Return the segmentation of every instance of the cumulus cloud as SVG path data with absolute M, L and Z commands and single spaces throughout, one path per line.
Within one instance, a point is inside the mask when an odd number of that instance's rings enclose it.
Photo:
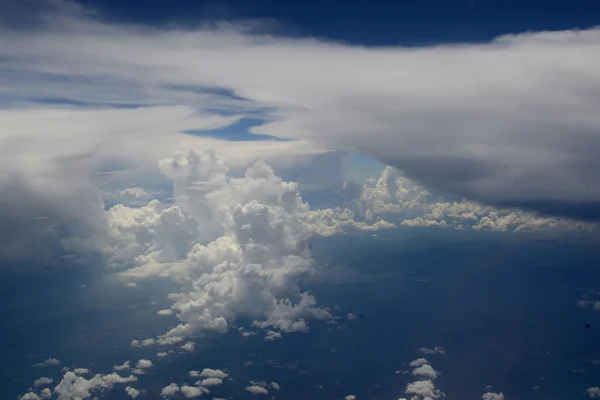
M 223 383 L 222 379 L 213 377 L 211 378 L 207 378 L 203 379 L 200 383 L 200 385 L 205 387 L 208 386 L 213 386 L 220 385 Z
M 268 331 L 265 337 L 265 340 L 274 341 L 272 340 L 280 339 L 282 338 L 282 334 L 279 332 L 272 331 Z
M 435 387 L 434 383 L 430 380 L 420 380 L 407 384 L 405 389 L 405 393 L 409 394 L 416 395 L 426 398 L 436 399 L 442 396 L 442 393 Z
M 126 393 L 132 398 L 134 398 L 134 399 L 138 397 L 140 393 L 140 391 L 132 387 L 128 386 L 125 389 Z
M 169 316 L 173 314 L 173 311 L 168 309 L 163 309 L 165 310 L 159 310 L 157 313 L 157 315 L 162 316 Z
M 54 358 L 49 358 L 39 363 L 34 364 L 33 366 L 36 367 L 53 366 L 60 365 L 60 361 L 58 359 Z
M 132 340 L 131 344 L 130 342 L 131 347 L 144 347 L 154 345 L 156 341 L 155 340 L 154 338 L 148 338 L 141 341 L 137 340 Z
M 261 386 L 256 385 L 252 385 L 247 387 L 246 386 L 246 390 L 251 393 L 257 395 L 261 394 L 266 395 L 268 394 L 268 390 Z
M 195 398 L 199 397 L 204 393 L 202 389 L 197 387 L 185 385 L 182 385 L 180 390 L 183 395 L 187 398 Z
M 352 395 L 349 395 L 345 396 L 345 400 L 356 400 L 357 397 L 356 396 L 351 394 Z
M 118 275 L 123 279 L 170 278 L 181 285 L 182 290 L 169 296 L 174 302 L 171 308 L 182 322 L 157 340 L 132 341 L 132 346 L 144 346 L 156 343 L 165 345 L 183 341 L 184 337 L 203 332 L 225 332 L 236 317 L 245 317 L 253 320 L 253 326 L 271 331 L 268 338 L 276 338 L 283 333 L 308 331 L 308 320 L 330 319 L 330 313 L 319 306 L 311 294 L 300 290 L 299 283 L 314 275 L 315 269 L 309 246 L 313 234 L 303 222 L 309 208 L 299 195 L 297 184 L 283 180 L 266 164 L 258 162 L 247 168 L 243 177 L 230 177 L 226 160 L 212 150 L 177 153 L 172 157 L 161 160 L 160 167 L 166 176 L 174 180 L 174 192 L 179 204 L 167 206 L 155 201 L 136 209 L 118 205 L 105 212 L 110 229 L 105 252 L 114 265 L 131 266 Z
M 113 370 L 118 371 L 123 371 L 127 370 L 131 368 L 131 362 L 129 361 L 127 361 L 120 365 L 114 366 L 113 365 Z
M 152 361 L 144 359 L 141 359 L 137 362 L 136 367 L 140 369 L 144 369 L 151 368 L 153 365 Z
M 229 375 L 223 371 L 218 369 L 204 368 L 199 375 L 192 375 L 192 373 L 197 373 L 197 371 L 190 371 L 190 376 L 199 376 L 205 378 L 214 378 L 225 379 Z
M 420 358 L 413 360 L 409 365 L 409 366 L 414 367 L 419 367 L 423 365 L 428 364 L 428 360 L 424 358 Z
M 82 374 L 86 374 L 90 372 L 88 368 L 76 368 L 72 371 L 75 373 L 79 375 Z
M 281 389 L 280 385 L 276 382 L 271 382 L 271 387 L 276 390 L 280 390 Z
M 430 366 L 432 365 L 425 364 L 415 369 L 412 371 L 412 375 L 431 379 L 433 380 L 437 378 L 439 373 Z
M 600 387 L 591 387 L 587 389 L 587 393 L 590 398 L 600 398 Z
M 162 388 L 161 392 L 161 396 L 166 397 L 171 397 L 176 395 L 180 390 L 179 386 L 175 383 L 172 383 L 167 386 Z
M 104 375 L 98 374 L 89 380 L 74 373 L 69 371 L 65 373 L 62 379 L 54 390 L 58 395 L 58 400 L 71 400 L 86 399 L 92 396 L 92 392 L 111 389 L 116 384 L 120 384 L 132 382 L 137 380 L 137 377 L 131 375 L 127 377 L 123 377 L 116 373 L 113 373 Z
M 482 400 L 504 400 L 505 397 L 504 397 L 503 393 L 501 393 L 487 392 L 482 395 Z
M 193 352 L 195 348 L 195 344 L 192 342 L 188 342 L 180 347 L 185 350 L 187 351 L 192 352 Z
M 45 377 L 41 377 L 34 381 L 34 387 L 38 387 L 50 384 L 54 381 L 53 380 L 52 378 Z

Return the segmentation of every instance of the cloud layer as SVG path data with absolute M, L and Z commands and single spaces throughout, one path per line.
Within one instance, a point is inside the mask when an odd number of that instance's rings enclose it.
M 166 104 L 191 107 L 261 112 L 268 122 L 253 132 L 308 140 L 333 148 L 358 150 L 404 171 L 411 178 L 432 187 L 491 204 L 521 206 L 585 218 L 599 218 L 600 193 L 598 159 L 600 121 L 596 111 L 600 101 L 599 30 L 528 33 L 500 37 L 491 43 L 474 45 L 444 45 L 419 48 L 367 48 L 310 39 L 294 39 L 250 32 L 227 24 L 191 29 L 167 29 L 101 22 L 71 7 L 35 29 L 14 30 L 6 27 L 2 33 L 8 44 L 0 50 L 7 95 L 11 100 L 56 97 L 92 103 Z M 202 88 L 214 88 L 236 96 L 218 96 Z M 181 119 L 167 124 L 165 128 L 181 126 Z

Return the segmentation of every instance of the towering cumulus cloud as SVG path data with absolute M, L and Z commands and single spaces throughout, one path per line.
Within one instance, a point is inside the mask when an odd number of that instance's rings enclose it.
M 176 205 L 167 206 L 155 201 L 136 209 L 118 205 L 107 211 L 107 235 L 103 251 L 113 266 L 130 267 L 118 274 L 123 279 L 136 280 L 159 276 L 172 279 L 181 285 L 181 292 L 169 295 L 174 302 L 172 308 L 182 323 L 158 340 L 160 344 L 208 331 L 223 332 L 239 320 L 253 323 L 255 327 L 285 332 L 308 331 L 307 320 L 329 318 L 331 314 L 317 306 L 313 296 L 301 290 L 299 284 L 316 271 L 309 249 L 311 233 L 303 223 L 309 208 L 299 195 L 296 184 L 282 181 L 269 166 L 261 162 L 253 163 L 240 178 L 229 176 L 227 161 L 213 151 L 200 152 L 191 150 L 160 161 L 160 168 L 175 184 Z

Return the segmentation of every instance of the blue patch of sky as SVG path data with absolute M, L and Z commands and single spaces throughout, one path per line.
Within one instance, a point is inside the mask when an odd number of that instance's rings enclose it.
M 374 159 L 359 153 L 352 153 L 347 156 L 347 167 L 346 176 L 348 180 L 353 180 L 356 182 L 362 182 L 369 178 L 373 178 L 377 179 L 382 171 L 386 168 L 386 165 Z
M 293 36 L 313 36 L 366 45 L 418 45 L 439 43 L 487 41 L 499 35 L 534 30 L 559 30 L 597 26 L 600 9 L 600 2 L 587 0 L 434 0 L 408 1 L 384 0 L 354 0 L 341 6 L 336 2 L 323 2 L 319 0 L 291 1 L 269 0 L 182 0 L 175 2 L 163 0 L 132 1 L 124 2 L 117 0 L 87 0 L 84 2 L 98 8 L 114 19 L 157 25 L 166 25 L 175 20 L 180 25 L 194 26 L 204 22 L 224 20 L 274 20 L 279 22 L 275 27 L 278 34 Z
M 224 128 L 211 130 L 188 130 L 183 132 L 191 135 L 211 137 L 229 141 L 287 141 L 287 139 L 283 139 L 268 135 L 254 134 L 250 132 L 251 127 L 259 126 L 265 123 L 267 121 L 256 118 L 243 118 L 238 122 Z

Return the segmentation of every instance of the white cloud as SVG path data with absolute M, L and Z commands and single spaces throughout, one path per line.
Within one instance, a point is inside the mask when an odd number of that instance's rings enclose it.
M 161 392 L 161 396 L 166 397 L 171 397 L 176 395 L 180 390 L 179 386 L 175 383 L 171 383 L 171 384 L 167 386 L 162 388 Z
M 168 353 L 166 352 L 159 352 L 155 355 L 159 358 L 163 358 L 168 356 Z
M 141 279 L 158 276 L 172 279 L 182 285 L 182 291 L 169 295 L 181 324 L 156 340 L 160 344 L 171 344 L 200 332 L 225 332 L 236 315 L 253 319 L 253 326 L 273 331 L 268 338 L 276 338 L 283 332 L 308 332 L 308 320 L 331 318 L 329 312 L 317 306 L 316 299 L 308 293 L 300 291 L 298 282 L 314 275 L 315 267 L 308 247 L 312 233 L 305 228 L 304 219 L 309 207 L 299 195 L 296 183 L 282 181 L 268 165 L 259 162 L 246 169 L 244 177 L 236 178 L 227 175 L 228 166 L 223 158 L 212 151 L 177 153 L 159 163 L 163 172 L 175 182 L 175 197 L 181 199 L 180 205 L 166 207 L 154 200 L 147 206 L 134 209 L 118 205 L 107 212 L 108 225 L 114 227 L 106 250 L 113 262 L 136 266 L 118 274 L 124 279 Z M 133 346 L 144 345 L 144 342 L 134 341 Z
M 149 195 L 143 188 L 137 187 L 133 187 L 131 188 L 127 188 L 121 191 L 120 192 L 120 196 L 124 196 L 138 198 L 142 198 L 149 197 Z
M 420 380 L 407 384 L 405 389 L 405 393 L 409 394 L 418 395 L 427 398 L 436 399 L 442 396 L 442 393 L 435 387 L 434 383 L 430 380 Z
M 211 386 L 220 385 L 223 383 L 222 379 L 213 377 L 209 378 L 206 378 L 204 379 L 200 382 L 201 386 Z
M 597 145 L 593 133 L 598 123 L 594 116 L 595 89 L 581 89 L 597 72 L 581 65 L 595 65 L 598 43 L 598 30 L 529 33 L 501 37 L 488 44 L 439 46 L 406 49 L 401 47 L 367 48 L 315 40 L 280 38 L 274 35 L 257 37 L 233 28 L 187 30 L 139 27 L 101 23 L 81 17 L 40 31 L 11 32 L 10 45 L 2 49 L 2 56 L 12 61 L 12 68 L 67 75 L 75 64 L 84 77 L 108 76 L 122 88 L 112 86 L 112 102 L 116 96 L 141 101 L 164 99 L 182 104 L 191 100 L 163 87 L 168 83 L 183 86 L 193 84 L 226 89 L 248 99 L 245 103 L 257 108 L 268 105 L 277 108 L 277 119 L 254 131 L 324 141 L 334 147 L 352 147 L 405 170 L 430 185 L 493 201 L 568 201 L 574 199 L 597 201 L 598 192 L 584 183 L 594 175 L 574 173 L 584 165 L 594 165 L 591 150 Z M 87 84 L 99 89 L 85 92 L 73 84 L 65 87 L 48 85 L 47 90 L 107 100 L 106 80 L 94 78 Z M 12 81 L 12 90 L 44 87 L 27 76 L 30 81 Z M 566 132 L 585 142 L 589 146 L 563 148 Z M 560 85 L 554 85 L 557 76 L 571 76 Z M 103 63 L 96 62 L 97 49 L 102 49 Z M 544 143 L 540 143 L 539 132 L 546 132 Z M 140 87 L 152 87 L 154 91 L 141 91 Z M 337 71 L 334 77 L 321 71 Z M 261 68 L 266 59 L 271 68 Z M 101 28 L 105 35 L 93 34 Z
M 32 365 L 35 367 L 53 366 L 60 365 L 60 361 L 58 359 L 54 358 L 49 358 L 39 363 Z
M 482 395 L 482 400 L 504 400 L 504 397 L 503 393 L 500 393 L 488 392 Z
M 244 164 L 266 156 L 303 155 L 321 152 L 305 142 L 265 141 L 257 143 L 230 143 L 178 133 L 184 130 L 218 129 L 233 124 L 249 111 L 261 111 L 268 122 L 252 132 L 299 138 L 335 149 L 355 149 L 401 169 L 410 177 L 425 185 L 486 203 L 527 206 L 548 211 L 569 213 L 584 208 L 596 213 L 600 192 L 596 183 L 599 121 L 596 116 L 598 87 L 587 84 L 596 80 L 600 29 L 529 33 L 499 37 L 491 43 L 429 46 L 420 48 L 372 48 L 317 40 L 253 34 L 231 25 L 188 29 L 138 26 L 109 22 L 89 12 L 61 15 L 60 21 L 34 30 L 5 28 L 3 35 L 11 39 L 0 51 L 7 73 L 13 72 L 3 88 L 6 97 L 14 96 L 15 103 L 0 112 L 2 125 L 0 191 L 8 194 L 0 223 L 15 234 L 1 243 L 0 254 L 18 256 L 44 242 L 37 251 L 48 255 L 53 245 L 70 252 L 83 238 L 95 248 L 102 247 L 103 208 L 101 195 L 89 178 L 115 160 L 129 159 L 128 173 L 176 149 L 195 147 L 216 147 Z M 74 102 L 105 104 L 136 103 L 147 107 L 125 109 L 64 107 L 17 103 L 20 98 L 59 98 Z M 198 91 L 197 87 L 211 87 L 235 94 L 237 98 Z M 55 233 L 58 226 L 67 228 L 72 238 L 63 241 Z M 401 193 L 408 205 L 419 196 L 409 191 Z M 71 79 L 76 64 L 79 80 Z M 483 220 L 480 227 L 487 229 L 491 221 Z M 226 117 L 207 109 L 226 111 Z M 29 132 L 25 142 L 20 132 Z
M 141 341 L 137 340 L 132 340 L 131 344 L 130 342 L 131 347 L 144 347 L 153 345 L 156 343 L 155 339 L 151 338 L 148 338 Z
M 432 349 L 426 348 L 419 348 L 419 350 L 420 352 L 426 354 L 445 354 L 446 352 L 445 348 L 444 348 L 440 346 L 436 346 Z
M 345 400 L 356 400 L 357 397 L 356 396 L 351 394 L 352 395 L 349 395 L 345 396 Z
M 125 389 L 126 393 L 132 398 L 134 398 L 134 399 L 138 397 L 140 393 L 140 391 L 132 387 L 128 386 Z
M 190 398 L 194 398 L 199 397 L 205 392 L 200 388 L 186 385 L 182 385 L 181 388 L 181 392 L 185 397 Z
M 113 370 L 118 371 L 122 371 L 127 370 L 131 368 L 131 364 L 130 361 L 127 361 L 120 365 L 114 366 L 113 365 Z
M 75 368 L 73 371 L 74 373 L 79 375 L 82 374 L 86 374 L 90 372 L 88 368 Z
M 413 370 L 412 373 L 415 376 L 423 377 L 428 378 L 433 380 L 437 378 L 439 373 L 430 366 L 432 365 L 425 364 Z
M 58 395 L 58 400 L 71 400 L 86 399 L 92 396 L 92 392 L 99 390 L 107 390 L 112 388 L 114 384 L 120 384 L 132 382 L 137 380 L 136 376 L 123 377 L 115 373 L 108 374 L 104 375 L 98 374 L 89 380 L 74 373 L 69 371 L 65 373 L 62 379 L 54 390 Z
M 355 321 L 357 317 L 353 314 L 352 313 L 348 313 L 347 316 L 347 320 L 351 321 Z
M 280 390 L 281 389 L 280 385 L 276 382 L 271 382 L 271 387 L 276 390 Z
M 252 385 L 247 387 L 246 386 L 246 390 L 251 393 L 256 395 L 261 394 L 267 395 L 268 394 L 268 390 L 261 386 L 256 385 Z
M 185 350 L 187 351 L 192 352 L 193 352 L 195 348 L 195 344 L 192 342 L 188 342 L 180 347 Z
M 428 360 L 424 358 L 420 358 L 413 360 L 409 365 L 409 366 L 414 367 L 419 367 L 423 365 L 428 364 Z
M 587 389 L 587 393 L 590 398 L 600 398 L 600 388 L 598 387 L 591 387 Z
M 165 309 L 163 310 L 159 310 L 157 313 L 157 315 L 162 316 L 168 316 L 173 315 L 173 311 L 169 309 Z
M 136 288 L 137 286 L 138 285 L 134 282 L 129 282 L 124 285 L 126 287 Z
M 272 331 L 268 331 L 266 337 L 265 335 L 265 340 L 269 340 L 271 341 L 282 338 L 282 334 L 279 332 Z
M 577 303 L 581 308 L 590 309 L 600 312 L 600 301 L 599 301 L 582 300 Z
M 200 374 L 199 376 L 205 378 L 214 378 L 225 379 L 229 375 L 223 371 L 218 369 L 204 368 Z M 191 371 L 189 376 L 195 376 L 191 373 L 193 372 L 198 372 L 196 371 Z
M 144 359 L 141 359 L 137 362 L 136 366 L 137 368 L 142 369 L 147 369 L 153 367 L 153 365 L 152 361 Z
M 45 377 L 41 377 L 34 381 L 34 387 L 38 387 L 42 386 L 47 385 L 53 382 L 53 379 L 51 378 Z
M 41 400 L 41 399 L 36 393 L 32 392 L 27 392 L 29 393 L 26 393 L 20 397 L 19 396 L 19 400 Z

